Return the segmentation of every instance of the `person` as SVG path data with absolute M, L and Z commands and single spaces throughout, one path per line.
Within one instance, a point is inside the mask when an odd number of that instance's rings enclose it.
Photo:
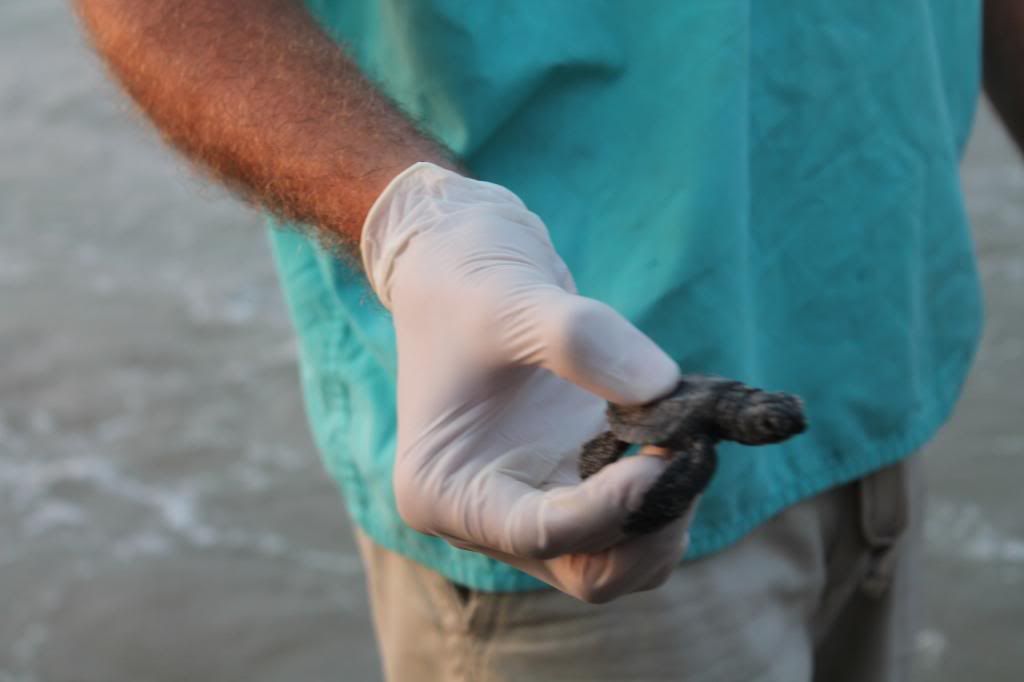
M 1019 143 L 1024 139 L 1024 8 L 1012 0 L 867 3 L 852 0 L 625 3 L 338 0 L 75 0 L 83 25 L 114 74 L 171 145 L 271 214 L 271 243 L 298 338 L 305 398 L 316 442 L 356 525 L 386 677 L 393 680 L 906 680 L 913 643 L 922 501 L 918 452 L 947 418 L 968 370 L 981 326 L 980 297 L 957 168 L 976 104 L 984 37 L 984 75 L 990 96 Z M 810 421 L 808 433 L 782 445 L 761 448 L 723 447 L 714 483 L 687 515 L 657 532 L 627 537 L 622 523 L 666 465 L 663 451 L 648 447 L 581 482 L 574 463 L 581 444 L 604 427 L 604 401 L 640 405 L 670 392 L 683 372 L 716 374 L 803 396 Z

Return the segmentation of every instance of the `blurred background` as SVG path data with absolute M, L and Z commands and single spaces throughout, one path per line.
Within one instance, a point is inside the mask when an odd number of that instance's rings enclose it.
M 341 501 L 322 470 L 309 437 L 298 391 L 294 346 L 258 215 L 191 174 L 159 141 L 106 78 L 60 0 L 4 0 L 0 5 L 0 682 L 96 682 L 374 680 L 379 676 L 361 569 Z M 984 107 L 965 161 L 964 178 L 987 295 L 988 323 L 982 351 L 954 418 L 928 450 L 931 500 L 927 525 L 927 619 L 917 638 L 920 680 L 1024 680 L 1024 165 Z

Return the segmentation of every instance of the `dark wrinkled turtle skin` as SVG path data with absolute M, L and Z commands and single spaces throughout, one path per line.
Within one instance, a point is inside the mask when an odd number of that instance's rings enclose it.
M 724 439 L 752 446 L 780 442 L 804 431 L 807 426 L 802 403 L 796 396 L 784 393 L 772 393 L 749 387 L 739 382 L 711 376 L 684 375 L 669 396 L 641 406 L 622 406 L 609 403 L 607 413 L 610 430 L 599 435 L 583 446 L 579 463 L 580 476 L 586 478 L 619 459 L 632 444 L 659 446 L 672 451 L 670 464 L 647 492 L 641 506 L 627 518 L 624 530 L 630 534 L 639 534 L 656 530 L 682 515 L 710 482 L 717 465 L 716 443 Z

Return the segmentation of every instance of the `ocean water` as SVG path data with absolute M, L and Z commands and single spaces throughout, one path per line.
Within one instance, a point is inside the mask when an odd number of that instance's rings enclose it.
M 4 0 L 0 5 L 0 409 L 0 682 L 59 681 L 283 680 L 376 679 L 378 674 L 361 570 L 339 496 L 323 472 L 307 433 L 297 386 L 294 345 L 272 268 L 260 218 L 235 200 L 205 185 L 174 158 L 108 81 L 78 32 L 66 3 L 50 0 Z
M 54 0 L 3 0 L 0 11 L 0 682 L 378 679 L 361 570 L 340 500 L 321 468 L 306 430 L 296 382 L 294 347 L 257 215 L 188 172 L 109 83 L 78 32 L 66 4 Z M 1018 680 L 1024 678 L 1024 524 L 1019 491 L 1024 469 L 1024 167 L 988 113 L 983 111 L 963 170 L 986 288 L 989 321 L 982 351 L 956 416 L 929 450 L 932 501 L 928 521 L 928 616 L 917 639 L 921 680 Z

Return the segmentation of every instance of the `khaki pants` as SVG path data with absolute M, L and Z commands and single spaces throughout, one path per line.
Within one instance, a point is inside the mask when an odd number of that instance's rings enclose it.
M 728 550 L 680 566 L 665 586 L 598 606 L 585 604 L 555 591 L 486 594 L 455 585 L 434 572 L 376 545 L 360 532 L 359 543 L 366 569 L 375 625 L 386 677 L 391 682 L 474 681 L 639 680 L 825 682 L 882 682 L 908 679 L 915 621 L 923 496 L 920 466 L 916 456 L 856 482 L 826 492 L 785 510 Z

